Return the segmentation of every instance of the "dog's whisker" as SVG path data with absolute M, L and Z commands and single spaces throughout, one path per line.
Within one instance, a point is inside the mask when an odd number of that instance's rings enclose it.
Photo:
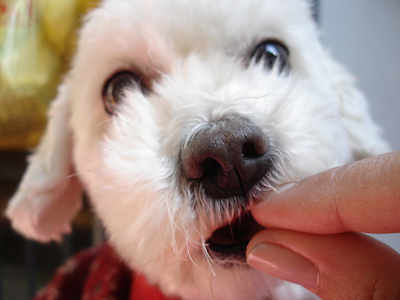
M 192 253 L 191 248 L 194 248 L 189 246 L 189 243 L 198 246 L 200 246 L 200 250 L 202 246 L 202 237 L 199 242 L 195 241 L 190 235 L 189 232 L 189 228 L 191 225 L 190 223 L 187 227 L 186 231 L 187 233 L 185 237 L 186 239 L 186 248 L 187 254 L 193 264 L 199 269 L 201 269 L 201 268 L 195 261 L 192 256 L 191 251 Z M 203 234 L 199 233 L 200 236 L 203 236 L 201 235 Z M 196 250 L 197 252 L 197 249 Z
M 167 223 L 170 224 L 170 235 L 172 238 L 170 239 L 170 243 L 174 253 L 177 258 L 181 260 L 186 260 L 182 257 L 181 253 L 184 251 L 178 249 L 180 248 L 178 245 L 177 236 L 176 232 L 179 232 L 179 235 L 184 237 L 187 238 L 187 234 L 182 230 L 175 220 L 175 214 L 172 210 L 172 208 L 168 205 L 168 201 L 166 206 L 167 208 L 169 222 Z
M 106 125 L 108 126 L 112 124 L 112 120 L 110 119 L 106 119 L 108 120 L 105 120 L 101 122 L 100 122 L 95 126 L 98 128 L 102 127 L 102 126 Z
M 80 173 L 76 173 L 72 174 L 66 177 L 69 179 L 75 177 L 79 177 L 80 175 Z
M 217 264 L 213 261 L 215 260 L 210 256 L 208 249 L 207 251 L 207 246 L 204 241 L 205 240 L 203 236 L 202 238 L 203 242 L 203 252 L 206 259 L 206 261 L 208 265 L 213 276 L 216 276 L 216 272 L 215 272 L 212 264 Z

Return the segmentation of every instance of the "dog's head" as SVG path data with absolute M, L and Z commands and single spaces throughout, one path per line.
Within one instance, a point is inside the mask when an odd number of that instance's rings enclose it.
M 244 254 L 248 240 L 260 229 L 249 213 L 254 198 L 275 187 L 357 159 L 383 152 L 387 149 L 369 115 L 363 96 L 354 88 L 352 78 L 324 52 L 319 42 L 307 1 L 297 0 L 263 0 L 239 1 L 109 0 L 89 14 L 80 36 L 78 51 L 71 70 L 51 107 L 49 125 L 40 146 L 33 156 L 26 174 L 7 211 L 15 228 L 29 237 L 44 241 L 56 239 L 69 230 L 69 223 L 80 206 L 80 182 L 84 186 L 98 215 L 104 224 L 110 242 L 130 266 L 146 274 L 150 281 L 159 284 L 165 293 L 179 295 L 191 299 L 260 299 L 273 293 L 274 280 L 246 266 Z

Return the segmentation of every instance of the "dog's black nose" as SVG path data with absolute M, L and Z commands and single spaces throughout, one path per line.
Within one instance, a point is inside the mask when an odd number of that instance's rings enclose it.
M 217 199 L 226 198 L 234 196 L 246 196 L 251 187 L 265 175 L 270 163 L 268 153 L 268 143 L 266 138 L 261 129 L 249 121 L 240 119 L 223 120 L 196 134 L 187 144 L 183 146 L 181 153 L 181 162 L 183 170 L 183 175 L 187 178 L 201 183 L 206 193 L 210 196 Z

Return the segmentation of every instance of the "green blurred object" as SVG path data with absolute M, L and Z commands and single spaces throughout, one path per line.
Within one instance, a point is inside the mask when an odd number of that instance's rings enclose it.
M 0 0 L 0 149 L 28 149 L 34 147 L 38 142 L 46 124 L 46 113 L 49 103 L 56 96 L 56 89 L 64 72 L 68 69 L 70 59 L 75 49 L 76 33 L 83 15 L 90 8 L 94 7 L 99 0 Z

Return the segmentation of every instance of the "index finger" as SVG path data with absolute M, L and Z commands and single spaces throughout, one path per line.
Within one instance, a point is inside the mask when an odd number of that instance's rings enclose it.
M 313 233 L 326 234 L 350 231 L 373 233 L 389 233 L 400 232 L 400 151 L 395 151 L 356 162 L 352 164 L 329 170 L 307 178 L 283 191 L 274 193 L 253 208 L 252 213 L 257 222 L 267 228 L 280 228 Z

